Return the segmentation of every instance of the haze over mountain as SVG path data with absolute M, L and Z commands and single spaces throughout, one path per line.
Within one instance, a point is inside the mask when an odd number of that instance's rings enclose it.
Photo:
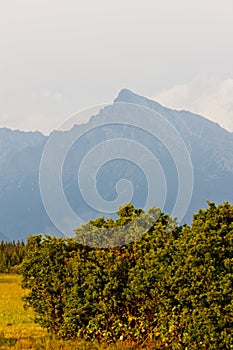
M 153 113 L 157 112 L 171 124 L 175 127 L 185 144 L 190 155 L 194 174 L 194 180 L 191 201 L 183 222 L 190 222 L 193 213 L 201 207 L 206 207 L 206 199 L 219 203 L 223 201 L 233 202 L 233 134 L 220 127 L 217 123 L 212 122 L 201 116 L 183 110 L 178 111 L 163 107 L 158 103 L 138 95 L 124 88 L 112 104 L 104 108 L 85 125 L 78 125 L 67 131 L 57 131 L 53 133 L 58 142 L 57 155 L 67 142 L 75 140 L 64 160 L 62 177 L 63 191 L 71 208 L 84 221 L 104 215 L 98 207 L 94 208 L 86 202 L 77 183 L 77 172 L 84 158 L 101 143 L 120 138 L 135 141 L 150 150 L 152 157 L 146 162 L 153 173 L 153 154 L 163 170 L 166 181 L 167 194 L 163 210 L 171 213 L 178 195 L 178 180 L 177 167 L 169 149 L 165 147 L 159 139 L 154 137 L 142 129 L 125 124 L 113 124 L 117 114 L 127 117 L 132 114 L 133 106 L 143 106 L 144 110 L 139 107 L 137 118 L 142 118 L 142 123 L 146 124 L 148 113 L 153 119 Z M 25 239 L 28 234 L 42 233 L 61 234 L 51 221 L 47 214 L 42 202 L 39 186 L 39 170 L 42 153 L 49 138 L 38 132 L 24 132 L 1 128 L 0 134 L 0 239 Z M 141 168 L 137 166 L 129 159 L 122 159 L 114 157 L 110 161 L 106 161 L 97 173 L 96 186 L 99 193 L 105 201 L 114 201 L 117 197 L 116 185 L 122 178 L 131 182 L 134 189 L 132 200 L 136 207 L 144 207 L 148 193 L 148 180 Z M 51 189 L 51 195 L 54 200 L 54 209 L 58 208 L 59 216 L 62 216 L 56 196 Z M 48 183 L 53 184 L 53 172 L 48 169 Z M 67 226 L 67 234 L 71 234 L 70 229 L 74 229 L 72 220 Z M 55 155 L 51 159 L 51 169 L 57 160 Z M 85 175 L 88 181 L 92 174 L 87 171 Z M 155 190 L 161 191 L 159 180 L 157 186 Z M 155 195 L 154 206 L 159 204 Z M 68 218 L 64 218 L 63 222 L 69 222 Z M 140 158 L 140 153 L 133 156 Z M 159 173 L 154 173 L 155 180 Z

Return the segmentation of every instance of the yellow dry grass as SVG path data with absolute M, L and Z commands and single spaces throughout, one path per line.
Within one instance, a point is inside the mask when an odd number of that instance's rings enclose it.
M 0 348 L 3 349 L 5 344 L 12 345 L 17 343 L 17 340 L 23 340 L 29 337 L 33 338 L 37 338 L 42 337 L 46 335 L 46 331 L 39 326 L 33 323 L 33 314 L 32 310 L 24 310 L 23 305 L 22 297 L 25 293 L 20 286 L 21 280 L 21 276 L 15 275 L 0 274 Z

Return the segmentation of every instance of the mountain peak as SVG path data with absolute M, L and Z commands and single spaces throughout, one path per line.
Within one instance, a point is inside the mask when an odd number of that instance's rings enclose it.
M 131 103 L 144 106 L 150 108 L 157 110 L 161 110 L 162 107 L 162 109 L 166 107 L 164 107 L 155 101 L 152 100 L 142 96 L 126 88 L 123 88 L 119 93 L 117 97 L 114 101 L 114 103 Z
M 116 102 L 125 102 L 125 101 L 134 97 L 138 96 L 137 94 L 130 90 L 126 88 L 123 88 L 119 93 L 115 100 L 113 101 Z

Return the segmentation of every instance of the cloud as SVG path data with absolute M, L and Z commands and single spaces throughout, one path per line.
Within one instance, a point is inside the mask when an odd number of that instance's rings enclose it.
M 153 98 L 162 104 L 175 109 L 184 109 L 203 115 L 209 119 L 219 123 L 223 127 L 233 132 L 233 79 L 230 78 L 220 81 L 212 77 L 199 76 L 188 83 L 177 85 L 161 92 L 155 96 Z
M 6 127 L 15 130 L 31 131 L 35 131 L 40 130 L 42 133 L 47 134 L 57 126 L 57 121 L 55 117 L 51 117 L 50 115 L 46 115 L 37 113 L 32 113 L 29 115 L 20 116 L 15 114 L 0 115 L 0 128 Z
M 13 129 L 17 129 L 27 131 L 34 131 L 39 130 L 45 134 L 49 134 L 53 130 L 58 127 L 61 122 L 66 118 L 66 115 L 63 106 L 65 99 L 64 95 L 58 91 L 54 91 L 47 89 L 42 89 L 33 92 L 28 96 L 28 100 L 24 95 L 20 99 L 21 95 L 9 97 L 9 101 L 12 103 L 8 105 L 8 109 L 7 113 L 0 113 L 0 127 L 7 127 Z M 16 111 L 14 107 L 18 102 L 19 111 Z M 23 104 L 24 112 L 22 113 L 21 107 Z

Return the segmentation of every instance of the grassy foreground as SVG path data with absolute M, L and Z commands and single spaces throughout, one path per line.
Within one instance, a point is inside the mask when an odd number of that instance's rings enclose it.
M 22 276 L 10 274 L 0 274 L 0 349 L 14 349 L 19 350 L 23 349 L 38 350 L 46 350 L 73 349 L 88 350 L 86 349 L 95 350 L 128 350 L 138 348 L 135 344 L 127 344 L 122 342 L 115 345 L 98 344 L 88 343 L 84 341 L 77 342 L 71 341 L 51 339 L 47 334 L 45 330 L 33 322 L 33 314 L 32 310 L 24 310 L 23 306 L 22 297 L 26 293 L 20 286 Z M 157 349 L 153 345 L 149 346 L 148 344 L 140 346 L 140 349 Z

